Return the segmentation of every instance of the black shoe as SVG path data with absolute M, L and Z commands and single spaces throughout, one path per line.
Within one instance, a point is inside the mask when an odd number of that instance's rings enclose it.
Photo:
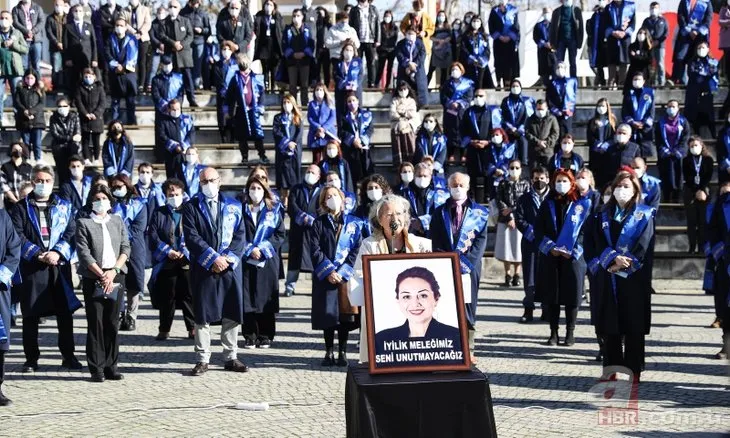
M 246 338 L 244 342 L 244 349 L 254 349 L 256 346 L 256 344 L 254 340 L 250 338 Z
M 599 351 L 595 357 L 595 361 L 598 362 L 602 362 L 603 358 L 603 355 L 601 350 L 599 350 Z
M 541 312 L 540 320 L 543 321 L 547 321 L 547 315 L 546 315 L 544 310 L 542 311 Z
M 248 158 L 246 157 L 242 157 L 240 164 L 243 166 L 247 166 L 248 164 Z
M 79 362 L 77 358 L 72 356 L 71 358 L 63 360 L 61 366 L 72 370 L 79 370 L 83 368 L 83 365 Z
M 29 373 L 37 371 L 39 367 L 37 362 L 30 362 L 26 361 L 23 365 L 22 368 L 22 372 L 25 373 Z
M 195 339 L 195 330 L 194 328 L 188 331 L 188 333 L 187 338 L 193 340 L 191 339 Z
M 551 334 L 550 337 L 546 343 L 546 345 L 555 346 L 558 344 L 558 331 L 556 330 L 551 330 Z
M 533 309 L 525 309 L 523 315 L 518 322 L 522 323 L 526 323 L 534 321 L 533 320 Z
M 1 387 L 0 389 L 0 407 L 10 406 L 12 405 L 12 401 L 6 397 L 3 393 Z
M 168 339 L 169 337 L 169 332 L 159 332 L 157 336 L 156 335 L 155 340 L 160 341 L 164 341 Z
M 331 349 L 327 349 L 325 356 L 321 363 L 321 366 L 326 367 L 330 367 L 335 365 L 335 361 L 333 353 Z
M 104 372 L 104 376 L 106 380 L 117 381 L 123 380 L 124 378 L 123 374 L 122 374 L 117 371 L 105 370 Z
M 567 329 L 566 334 L 566 336 L 564 342 L 564 346 L 573 346 L 575 343 L 574 333 L 574 329 Z
M 505 275 L 505 282 L 501 285 L 504 287 L 510 288 L 512 281 L 512 277 L 509 275 Z
M 39 318 L 39 325 L 42 325 L 46 323 L 47 319 L 42 317 L 43 318 Z
M 127 314 L 125 313 L 124 312 L 120 318 L 120 322 L 119 331 L 129 331 L 129 319 Z
M 336 363 L 337 366 L 341 367 L 345 367 L 349 364 L 348 363 L 345 351 L 339 351 L 338 356 Z
M 91 380 L 92 382 L 101 383 L 105 381 L 105 379 L 104 374 L 100 373 L 96 373 L 91 375 Z
M 261 164 L 269 164 L 270 162 L 270 160 L 264 155 L 259 157 L 259 160 Z
M 256 347 L 258 348 L 267 349 L 271 347 L 271 340 L 268 338 L 263 337 L 263 338 L 258 339 Z
M 294 295 L 294 291 L 291 289 L 286 289 L 285 292 L 284 296 L 286 297 L 290 297 Z
M 516 274 L 512 279 L 512 286 L 521 286 L 521 280 L 520 276 Z
M 238 372 L 243 373 L 248 371 L 248 367 L 238 359 L 234 359 L 234 360 L 227 361 L 224 366 L 224 369 L 227 371 Z
M 195 366 L 191 371 L 191 376 L 200 376 L 207 372 L 208 370 L 208 364 L 203 362 L 198 362 Z
M 135 331 L 136 329 L 136 319 L 135 319 L 130 316 L 128 316 L 128 321 L 127 323 L 128 327 L 128 331 Z

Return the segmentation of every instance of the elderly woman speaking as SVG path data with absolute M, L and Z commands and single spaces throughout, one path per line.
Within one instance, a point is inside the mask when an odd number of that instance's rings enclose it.
M 362 242 L 354 266 L 355 274 L 351 282 L 349 296 L 352 306 L 364 306 L 362 256 L 370 254 L 411 253 L 422 253 L 431 252 L 432 245 L 429 239 L 419 237 L 408 233 L 408 226 L 410 222 L 410 204 L 405 198 L 395 195 L 386 195 L 374 204 L 370 208 L 369 220 L 374 233 Z M 367 333 L 364 326 L 366 319 L 365 315 L 361 313 L 360 348 L 360 362 L 368 362 Z

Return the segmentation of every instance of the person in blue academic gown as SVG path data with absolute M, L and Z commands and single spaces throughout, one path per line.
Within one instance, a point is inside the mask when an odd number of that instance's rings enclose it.
M 714 95 L 719 88 L 718 67 L 718 61 L 709 55 L 709 46 L 707 42 L 702 42 L 697 45 L 696 55 L 691 58 L 688 67 L 688 80 L 685 95 L 684 115 L 689 122 L 695 134 L 700 135 L 702 126 L 708 127 L 711 138 L 716 138 L 714 100 Z
M 654 91 L 652 88 L 645 86 L 645 79 L 644 74 L 640 72 L 633 73 L 632 83 L 632 87 L 625 91 L 622 106 L 622 117 L 623 123 L 629 124 L 632 128 L 632 141 L 640 146 L 642 157 L 650 157 L 654 155 L 654 146 L 653 141 L 655 104 L 654 95 Z
M 461 38 L 461 42 L 459 59 L 465 70 L 465 76 L 475 83 L 475 88 L 479 89 L 483 88 L 494 89 L 494 83 L 488 63 L 491 56 L 491 51 L 489 42 L 489 38 L 483 27 L 483 23 L 480 17 L 477 16 L 468 26 Z
M 656 211 L 658 210 L 660 204 L 662 191 L 660 179 L 648 174 L 646 161 L 640 157 L 636 157 L 633 161 L 632 166 L 641 186 L 641 201 L 642 203 L 651 207 Z
M 476 313 L 478 305 L 478 293 L 482 270 L 482 262 L 487 243 L 487 231 L 488 209 L 468 197 L 470 180 L 468 175 L 460 172 L 455 172 L 449 178 L 449 190 L 450 196 L 446 202 L 434 210 L 432 218 L 431 231 L 432 247 L 434 252 L 442 251 L 459 253 L 462 279 L 468 277 L 468 281 L 463 281 L 465 297 L 469 293 L 472 301 L 466 304 L 466 314 L 469 333 L 469 346 L 473 358 L 474 354 L 474 338 L 476 327 Z
M 572 134 L 564 134 L 560 141 L 560 150 L 555 153 L 551 158 L 548 164 L 548 167 L 551 173 L 558 169 L 564 169 L 569 171 L 576 175 L 581 168 L 583 167 L 584 161 L 581 155 L 574 151 L 575 140 Z
M 120 119 L 120 105 L 121 99 L 125 99 L 126 114 L 126 124 L 131 125 L 137 125 L 135 112 L 136 106 L 136 98 L 138 86 L 137 81 L 138 41 L 134 35 L 127 33 L 127 21 L 119 16 L 114 22 L 114 33 L 110 36 L 105 49 L 108 70 L 109 86 L 111 97 L 111 103 L 112 119 Z
M 347 283 L 354 273 L 355 260 L 359 251 L 364 223 L 358 218 L 344 212 L 344 193 L 333 187 L 323 188 L 318 198 L 318 205 L 323 213 L 314 221 L 310 235 L 311 255 L 314 268 L 312 279 L 312 305 L 311 309 L 312 325 L 313 330 L 323 330 L 326 352 L 321 366 L 348 366 L 346 351 L 349 331 L 357 329 L 360 323 L 359 309 L 350 305 L 347 292 Z M 333 353 L 335 329 L 338 333 L 339 351 L 336 363 Z
M 687 141 L 691 135 L 691 128 L 686 118 L 679 113 L 679 101 L 672 99 L 666 103 L 666 112 L 655 125 L 656 131 L 655 135 L 659 172 L 664 200 L 666 202 L 678 202 L 682 186 L 682 160 L 688 151 Z M 719 143 L 717 148 L 718 160 L 720 164 L 718 175 L 720 182 L 724 181 L 723 174 L 727 177 L 727 172 L 722 172 L 723 168 L 722 160 L 718 158 L 723 154 L 723 148 Z
M 348 162 L 343 158 L 343 154 L 339 143 L 335 141 L 329 141 L 325 148 L 325 153 L 321 161 L 317 162 L 323 175 L 331 171 L 336 171 L 343 182 L 342 190 L 349 192 L 354 192 L 355 190 L 351 171 Z
M 399 166 L 398 173 L 398 182 L 393 189 L 393 193 L 397 195 L 402 197 L 407 189 L 410 183 L 414 180 L 415 168 L 413 164 L 409 162 L 404 162 Z
M 433 114 L 429 113 L 424 116 L 422 127 L 418 130 L 415 141 L 415 150 L 414 155 L 411 161 L 415 163 L 419 163 L 426 157 L 431 157 L 433 161 L 433 168 L 436 173 L 443 173 L 446 159 L 447 149 L 447 139 Z
M 10 334 L 12 317 L 11 316 L 11 295 L 12 277 L 17 270 L 21 259 L 21 239 L 13 225 L 12 220 L 7 212 L 4 210 L 0 212 L 0 407 L 12 405 L 12 402 L 2 393 L 2 388 L 5 378 L 5 357 L 10 347 Z
M 467 171 L 470 177 L 470 185 L 474 199 L 479 203 L 486 202 L 489 190 L 485 188 L 487 172 L 487 153 L 491 134 L 496 124 L 493 120 L 493 110 L 486 106 L 486 99 L 487 89 L 478 89 L 475 93 L 474 104 L 466 110 L 462 119 L 460 128 L 461 140 L 461 147 L 466 149 L 466 159 Z
M 584 223 L 591 213 L 591 199 L 579 197 L 574 177 L 570 171 L 559 169 L 554 173 L 551 193 L 540 207 L 534 227 L 535 240 L 538 244 L 539 251 L 535 287 L 535 301 L 543 303 L 550 326 L 550 336 L 546 345 L 558 345 L 558 330 L 561 306 L 565 306 L 566 334 L 563 345 L 572 346 L 575 342 L 574 333 L 578 310 L 584 290 L 584 283 L 586 268 L 581 241 Z
M 197 363 L 190 374 L 201 375 L 207 371 L 211 353 L 210 342 L 211 336 L 210 323 L 221 323 L 221 342 L 224 348 L 225 370 L 244 373 L 249 368 L 237 359 L 237 349 L 238 327 L 243 321 L 243 272 L 242 260 L 246 239 L 242 205 L 236 200 L 220 193 L 220 176 L 214 168 L 208 166 L 200 175 L 201 192 L 183 206 L 183 232 L 190 255 L 191 266 L 190 270 L 191 286 L 193 293 L 193 309 L 195 317 L 195 338 Z
M 510 84 L 510 94 L 503 99 L 501 105 L 501 112 L 502 120 L 501 127 L 506 131 L 509 136 L 511 141 L 517 143 L 520 158 L 524 167 L 528 167 L 528 142 L 525 136 L 525 128 L 528 118 L 531 117 L 535 110 L 535 100 L 528 96 L 523 95 L 521 82 L 517 79 L 513 79 Z
M 415 178 L 402 193 L 402 196 L 409 201 L 410 209 L 411 223 L 409 227 L 409 232 L 420 237 L 428 237 L 430 234 L 430 229 L 434 210 L 448 199 L 449 193 L 447 190 L 434 188 L 432 174 L 432 170 L 424 163 L 418 163 L 415 167 Z
M 335 99 L 336 115 L 338 118 L 338 125 L 347 112 L 347 97 L 353 92 L 357 97 L 359 102 L 362 98 L 362 86 L 364 74 L 364 68 L 362 64 L 362 59 L 357 56 L 357 51 L 353 42 L 345 42 L 342 46 L 340 61 L 336 62 L 333 68 L 333 74 L 335 85 Z
M 539 165 L 531 169 L 531 189 L 520 197 L 513 212 L 518 230 L 522 233 L 521 248 L 522 256 L 523 284 L 525 296 L 523 303 L 524 313 L 518 322 L 525 323 L 532 322 L 535 305 L 535 281 L 539 242 L 535 241 L 534 225 L 537 220 L 539 208 L 549 192 L 549 186 L 550 174 L 546 168 Z
M 709 0 L 680 0 L 677 12 L 677 27 L 678 31 L 674 45 L 672 81 L 677 84 L 685 84 L 687 60 L 692 58 L 696 49 L 701 42 L 708 42 L 710 37 L 709 33 L 711 23 L 713 19 L 713 3 Z
M 148 285 L 152 306 L 159 310 L 159 328 L 156 340 L 164 341 L 168 339 L 175 314 L 176 308 L 181 308 L 186 329 L 188 333 L 188 339 L 194 339 L 194 314 L 192 308 L 192 296 L 189 271 L 190 265 L 190 255 L 185 242 L 182 224 L 182 212 L 184 184 L 180 180 L 172 178 L 166 181 L 164 185 L 164 191 L 166 198 L 166 203 L 156 208 L 152 214 L 147 232 L 149 248 L 153 255 L 154 265 Z
M 303 182 L 292 187 L 289 193 L 287 212 L 291 220 L 288 236 L 289 240 L 289 254 L 285 286 L 285 295 L 288 297 L 294 294 L 297 280 L 300 272 L 312 272 L 309 232 L 318 214 L 318 203 L 322 171 L 316 164 L 310 164 L 305 172 Z
M 243 269 L 243 295 L 244 311 L 243 334 L 245 338 L 245 348 L 269 348 L 274 339 L 276 331 L 275 315 L 279 312 L 279 290 L 280 250 L 286 236 L 282 204 L 274 200 L 267 183 L 254 176 L 246 184 L 247 198 L 243 204 L 243 220 L 246 233 L 250 237 L 244 249 L 242 260 L 246 263 Z
M 134 147 L 121 122 L 117 120 L 114 120 L 108 124 L 107 137 L 102 147 L 102 158 L 104 173 L 105 177 L 111 177 L 118 174 L 123 174 L 131 178 L 133 170 L 135 154 Z
M 363 223 L 362 236 L 364 240 L 372 234 L 372 228 L 369 219 L 369 215 L 371 207 L 384 196 L 393 193 L 389 184 L 383 175 L 379 174 L 373 174 L 362 180 L 360 187 L 360 195 L 358 207 L 354 210 L 353 215 L 361 219 Z
M 121 217 L 126 225 L 131 247 L 131 252 L 127 262 L 127 273 L 125 277 L 126 287 L 126 310 L 122 319 L 119 329 L 123 331 L 134 331 L 136 327 L 136 322 L 139 305 L 139 294 L 144 291 L 145 283 L 145 270 L 147 263 L 147 243 L 145 237 L 145 233 L 148 223 L 148 212 L 146 203 L 137 196 L 136 190 L 130 179 L 125 175 L 118 174 L 110 180 L 109 184 L 115 203 L 111 212 Z
M 606 41 L 604 37 L 605 33 L 606 17 L 604 13 L 605 5 L 600 3 L 593 7 L 593 12 L 590 18 L 586 21 L 585 28 L 587 39 L 587 47 L 589 54 L 589 64 L 596 77 L 592 85 L 599 87 L 606 86 L 606 81 L 605 68 L 607 65 Z
M 560 135 L 567 133 L 572 133 L 572 126 L 577 100 L 577 91 L 578 85 L 577 78 L 568 76 L 569 68 L 568 64 L 564 62 L 560 62 L 556 69 L 556 75 L 548 82 L 546 90 L 546 98 L 549 110 L 557 119 L 560 127 Z
M 288 94 L 282 98 L 282 112 L 274 116 L 273 125 L 273 134 L 276 151 L 275 160 L 276 182 L 283 198 L 287 198 L 288 191 L 291 187 L 300 182 L 301 178 L 303 134 L 303 117 L 295 99 L 292 95 Z
M 59 197 L 70 202 L 76 211 L 82 208 L 86 203 L 91 186 L 93 175 L 85 175 L 84 159 L 78 155 L 74 155 L 70 157 L 68 165 L 71 177 L 69 181 L 62 183 L 59 188 Z
M 199 156 L 197 148 L 191 145 L 186 151 L 184 155 L 184 160 L 178 167 L 175 177 L 185 183 L 185 192 L 188 198 L 193 198 L 200 190 L 199 177 L 202 171 L 207 167 L 199 162 Z
M 639 381 L 644 362 L 645 350 L 644 337 L 649 333 L 651 321 L 651 301 L 650 284 L 652 273 L 645 262 L 646 256 L 654 240 L 654 209 L 641 203 L 641 187 L 636 175 L 629 170 L 620 170 L 611 185 L 612 197 L 602 210 L 593 216 L 586 226 L 586 254 L 589 269 L 593 277 L 591 284 L 592 301 L 598 300 L 594 322 L 597 333 L 604 339 L 603 378 L 614 379 L 616 370 L 608 367 L 622 366 L 630 369 L 635 383 Z
M 307 118 L 309 123 L 309 127 L 307 141 L 307 146 L 312 150 L 313 156 L 312 162 L 317 164 L 322 158 L 323 152 L 328 143 L 336 138 L 337 128 L 337 115 L 335 110 L 334 103 L 329 94 L 326 84 L 320 82 L 314 87 L 313 98 L 309 103 L 307 109 Z
M 163 154 L 165 163 L 166 177 L 169 178 L 174 177 L 177 169 L 183 161 L 183 157 L 187 149 L 195 143 L 195 128 L 193 119 L 190 115 L 182 113 L 182 102 L 174 99 L 169 102 L 166 114 L 159 117 L 156 121 L 159 126 L 159 137 L 158 142 L 164 150 Z
M 726 182 L 721 185 L 717 199 L 713 206 L 708 207 L 708 213 L 710 217 L 708 221 L 708 240 L 706 252 L 708 260 L 705 275 L 705 288 L 709 288 L 710 292 L 714 295 L 715 313 L 715 321 L 712 326 L 719 324 L 723 326 L 722 348 L 714 357 L 718 359 L 727 359 L 727 344 L 730 339 L 729 334 L 730 309 L 728 301 L 728 291 L 730 287 L 730 278 L 728 274 L 728 267 L 730 263 L 730 227 L 730 183 Z M 709 269 L 710 281 L 708 286 L 708 271 Z
M 356 193 L 345 190 L 344 185 L 337 171 L 332 171 L 332 170 L 323 175 L 323 185 L 327 186 L 331 186 L 339 189 L 343 192 L 344 196 L 344 212 L 347 214 L 351 214 L 357 207 L 357 198 Z
M 155 120 L 168 113 L 167 106 L 172 99 L 176 99 L 182 102 L 183 96 L 183 77 L 181 73 L 177 72 L 173 72 L 172 58 L 168 55 L 161 56 L 161 70 L 152 78 L 151 87 L 151 93 L 153 102 L 155 109 Z M 164 146 L 156 142 L 155 147 L 156 154 L 160 154 Z M 156 122 L 155 137 L 157 139 L 159 134 Z M 158 159 L 163 160 L 163 155 L 156 155 Z
M 263 143 L 264 133 L 262 123 L 264 92 L 264 83 L 262 75 L 254 73 L 250 67 L 251 62 L 247 55 L 240 53 L 237 57 L 238 69 L 229 83 L 225 100 L 228 110 L 228 119 L 232 120 L 231 124 L 234 128 L 234 136 L 238 141 L 242 159 L 241 164 L 247 165 L 248 161 L 249 141 L 253 140 L 259 156 L 259 161 L 264 164 L 268 164 L 269 160 L 265 154 Z
M 600 204 L 601 198 L 601 191 L 596 189 L 594 176 L 592 171 L 586 167 L 582 167 L 575 175 L 579 198 L 588 198 L 591 202 L 591 213 L 595 212 Z
M 542 15 L 538 20 L 533 29 L 532 37 L 538 51 L 538 74 L 540 77 L 539 85 L 546 85 L 555 68 L 555 48 L 552 47 L 550 39 L 551 14 L 549 8 L 544 7 L 542 11 Z
M 486 163 L 482 163 L 485 169 L 486 181 L 486 189 L 490 200 L 495 197 L 496 189 L 500 182 L 508 176 L 509 164 L 512 160 L 520 158 L 515 143 L 510 143 L 509 138 L 504 130 L 500 128 L 492 130 L 491 140 L 485 149 Z
M 19 295 L 23 320 L 23 348 L 26 360 L 22 368 L 23 372 L 37 372 L 40 353 L 38 342 L 38 327 L 40 318 L 56 315 L 58 330 L 58 346 L 63 358 L 62 366 L 71 369 L 82 369 L 74 353 L 73 321 L 72 314 L 83 306 L 73 292 L 70 262 L 74 251 L 75 211 L 71 203 L 53 194 L 54 172 L 50 166 L 39 165 L 34 167 L 32 175 L 33 191 L 27 198 L 18 202 L 10 212 L 13 224 L 20 237 L 22 259 L 18 271 L 20 283 L 15 283 L 13 287 Z
M 720 183 L 723 183 L 730 180 L 730 113 L 724 113 L 722 116 L 725 122 L 723 127 L 719 132 L 715 149 L 716 149 L 718 168 L 718 179 Z
M 519 54 L 518 50 L 520 42 L 520 27 L 518 18 L 519 8 L 505 0 L 498 2 L 497 6 L 492 8 L 488 20 L 488 27 L 490 36 L 493 40 L 493 46 L 495 58 L 495 71 L 497 87 L 507 87 L 507 84 L 515 78 L 520 76 L 520 69 Z
M 216 62 L 213 71 L 213 83 L 216 88 L 216 99 L 217 121 L 221 138 L 221 142 L 232 141 L 233 136 L 231 120 L 226 118 L 228 111 L 226 100 L 227 90 L 231 80 L 238 70 L 238 64 L 233 54 L 233 43 L 229 41 L 225 41 L 221 44 L 220 57 Z
M 617 0 L 608 4 L 604 10 L 604 25 L 603 38 L 606 42 L 606 46 L 607 63 L 609 70 L 609 75 L 608 84 L 620 87 L 624 84 L 626 74 L 630 60 L 629 48 L 636 26 L 636 5 L 634 0 Z
M 428 103 L 428 93 L 427 76 L 425 68 L 426 50 L 422 40 L 417 38 L 417 32 L 415 27 L 411 27 L 405 31 L 405 38 L 401 40 L 396 44 L 395 51 L 395 56 L 398 62 L 397 77 L 398 82 L 405 81 L 416 93 L 416 99 L 419 107 L 422 107 Z
M 443 81 L 440 91 L 440 101 L 443 108 L 443 130 L 447 140 L 447 152 L 450 163 L 457 159 L 455 156 L 458 151 L 461 156 L 462 149 L 461 142 L 460 128 L 463 116 L 467 108 L 469 108 L 474 92 L 474 82 L 470 79 L 464 76 L 465 72 L 464 66 L 460 62 L 456 62 L 451 65 L 451 76 L 447 80 Z
M 354 93 L 347 96 L 347 110 L 341 119 L 340 130 L 340 137 L 343 147 L 343 154 L 345 158 L 349 163 L 352 174 L 353 183 L 357 184 L 361 179 L 374 171 L 374 165 L 371 159 L 371 154 L 370 149 L 372 136 L 374 131 L 373 116 L 370 111 L 360 106 L 358 97 Z
M 151 163 L 143 162 L 138 165 L 138 180 L 134 186 L 141 201 L 147 205 L 147 227 L 149 227 L 152 219 L 152 215 L 156 208 L 166 205 L 165 194 L 160 183 L 154 182 L 153 177 L 153 169 Z M 149 248 L 149 240 L 145 234 L 147 252 L 146 267 L 148 269 L 152 268 L 152 252 Z

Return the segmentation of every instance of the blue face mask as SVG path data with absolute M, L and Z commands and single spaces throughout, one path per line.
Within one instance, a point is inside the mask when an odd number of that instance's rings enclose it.
M 94 82 L 94 78 L 88 77 L 84 77 L 84 83 L 88 85 L 92 85 Z

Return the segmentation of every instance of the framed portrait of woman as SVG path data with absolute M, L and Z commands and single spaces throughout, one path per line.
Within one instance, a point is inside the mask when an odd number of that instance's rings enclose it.
M 363 255 L 363 288 L 365 301 L 369 370 L 370 374 L 440 371 L 467 371 L 471 366 L 468 345 L 463 293 L 458 253 L 406 253 L 408 254 Z

